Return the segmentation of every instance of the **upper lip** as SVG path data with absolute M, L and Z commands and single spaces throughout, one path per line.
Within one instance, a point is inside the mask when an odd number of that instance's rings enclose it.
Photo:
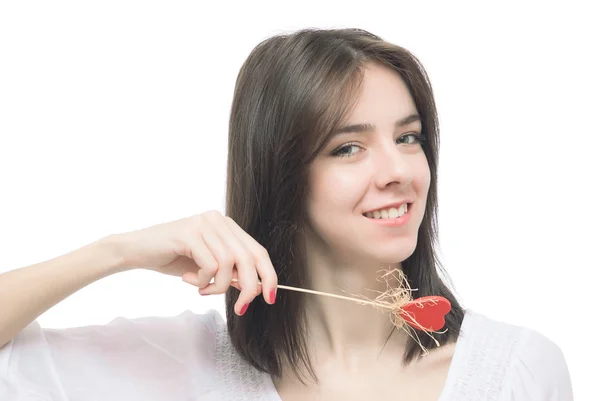
M 405 199 L 405 200 L 398 201 L 381 206 L 370 210 L 364 213 L 372 212 L 378 210 L 392 208 L 397 208 L 406 203 L 413 203 L 413 201 L 409 199 Z

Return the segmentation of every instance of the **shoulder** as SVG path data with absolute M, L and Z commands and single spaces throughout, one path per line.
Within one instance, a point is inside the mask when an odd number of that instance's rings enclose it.
M 564 401 L 573 399 L 571 379 L 564 355 L 560 347 L 546 336 L 530 328 L 523 327 L 521 336 L 511 360 L 511 367 L 508 378 L 513 388 L 519 389 L 522 394 L 528 394 L 533 399 Z
M 217 326 L 216 337 L 215 360 L 215 385 L 220 388 L 221 400 L 239 400 L 243 399 L 262 400 L 274 400 L 279 399 L 275 388 L 269 374 L 258 369 L 242 358 L 235 348 L 228 333 L 226 322 L 220 322 Z
M 488 399 L 549 400 L 572 400 L 570 377 L 562 351 L 558 345 L 542 334 L 530 328 L 497 320 L 467 309 L 456 347 L 452 373 L 455 390 L 464 395 L 484 391 L 488 394 L 494 394 L 498 397 Z
M 125 317 L 118 317 L 105 324 L 91 325 L 56 329 L 41 327 L 38 321 L 34 321 L 25 328 L 0 351 L 7 353 L 9 349 L 25 352 L 34 349 L 46 348 L 52 351 L 60 351 L 60 355 L 81 352 L 92 352 L 96 350 L 114 352 L 161 344 L 167 349 L 175 349 L 184 345 L 192 345 L 201 346 L 205 344 L 213 348 L 216 343 L 216 337 L 220 327 L 224 324 L 221 315 L 215 310 L 210 310 L 205 313 L 197 313 L 187 310 L 175 316 L 155 316 L 131 318 Z
M 128 331 L 135 334 L 143 334 L 162 335 L 166 336 L 173 335 L 191 334 L 200 335 L 204 337 L 214 337 L 219 328 L 223 323 L 223 319 L 219 313 L 215 310 L 210 310 L 204 313 L 196 313 L 189 310 L 186 310 L 177 315 L 161 317 L 157 316 L 133 318 L 120 317 L 110 321 L 107 325 L 101 326 L 92 326 L 68 329 L 72 332 L 83 331 L 101 327 L 108 335 L 124 333 Z
M 212 389 L 215 381 L 215 356 L 218 333 L 224 321 L 216 310 L 200 314 L 187 311 L 175 316 L 130 318 L 119 317 L 106 324 L 59 329 L 42 328 L 37 321 L 30 324 L 0 351 L 0 399 L 10 393 L 9 399 L 26 399 L 33 394 L 44 394 L 50 399 L 62 399 L 56 394 L 63 394 L 66 399 L 88 399 L 91 392 L 99 399 L 119 399 L 119 393 L 140 394 L 139 399 L 151 400 L 176 398 L 189 399 L 191 393 L 203 394 Z
M 171 351 L 176 351 L 185 346 L 194 345 L 201 348 L 206 348 L 214 345 L 219 323 L 222 319 L 217 311 L 211 310 L 205 313 L 197 313 L 187 310 L 175 316 L 155 316 L 131 318 L 125 317 L 118 317 L 104 325 L 93 325 L 63 329 L 42 329 L 38 326 L 26 329 L 39 332 L 50 346 L 66 346 L 76 353 L 78 347 L 84 347 L 87 353 L 97 347 L 114 352 L 126 351 L 132 347 L 138 348 L 152 345 L 159 345 Z

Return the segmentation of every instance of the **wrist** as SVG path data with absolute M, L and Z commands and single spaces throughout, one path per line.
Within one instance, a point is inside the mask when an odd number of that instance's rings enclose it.
M 104 263 L 108 269 L 107 273 L 112 274 L 133 269 L 127 257 L 125 240 L 121 234 L 114 234 L 102 238 L 93 244 L 99 251 L 101 255 L 105 258 Z

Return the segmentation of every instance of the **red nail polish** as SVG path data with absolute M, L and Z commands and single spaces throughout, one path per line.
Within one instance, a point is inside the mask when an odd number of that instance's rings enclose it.
M 271 305 L 272 304 L 274 304 L 276 299 L 276 293 L 275 289 L 272 289 L 269 295 Z
M 240 316 L 244 315 L 248 308 L 249 304 L 244 304 L 240 311 Z

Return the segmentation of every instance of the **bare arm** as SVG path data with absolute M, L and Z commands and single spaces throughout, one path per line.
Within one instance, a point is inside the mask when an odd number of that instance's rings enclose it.
M 10 271 L 0 275 L 0 332 L 0 348 L 12 340 L 17 334 L 38 317 L 53 306 L 84 287 L 104 277 L 126 270 L 124 262 L 116 236 L 109 236 L 74 251 L 44 262 Z
M 278 278 L 266 250 L 231 219 L 214 210 L 204 213 L 138 230 L 108 236 L 74 251 L 41 263 L 0 274 L 0 348 L 7 344 L 23 329 L 48 309 L 84 287 L 107 276 L 123 271 L 140 268 L 153 270 L 163 274 L 179 276 L 186 282 L 198 287 L 202 294 L 224 294 L 230 286 L 234 274 L 238 279 L 238 288 L 241 292 L 235 305 L 236 314 L 243 314 L 248 304 L 258 295 L 259 274 L 262 284 L 262 295 L 267 303 L 274 304 Z

